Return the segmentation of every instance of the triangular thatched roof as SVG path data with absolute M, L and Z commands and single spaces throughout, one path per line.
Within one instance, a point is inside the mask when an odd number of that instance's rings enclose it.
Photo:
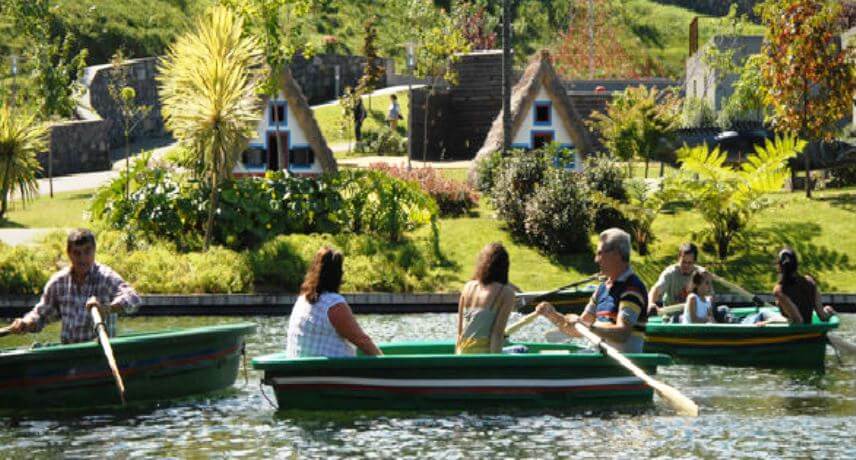
M 320 162 L 323 172 L 328 173 L 335 173 L 337 169 L 337 163 L 332 151 L 329 147 L 318 125 L 311 108 L 299 85 L 293 77 L 290 70 L 286 67 L 280 76 L 279 87 L 315 155 L 316 160 Z
M 589 155 L 592 151 L 592 143 L 589 133 L 550 62 L 550 55 L 545 49 L 536 54 L 513 89 L 511 99 L 512 139 L 520 128 L 527 116 L 536 98 L 540 88 L 543 87 L 548 94 L 555 110 L 581 156 Z M 483 145 L 475 157 L 474 165 L 480 158 L 502 149 L 503 135 L 503 111 L 500 112 L 495 119 Z

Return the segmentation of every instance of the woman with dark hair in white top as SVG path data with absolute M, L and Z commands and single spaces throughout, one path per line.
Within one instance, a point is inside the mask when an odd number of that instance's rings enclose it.
M 322 247 L 316 254 L 302 285 L 300 295 L 293 308 L 289 321 L 286 350 L 286 354 L 289 358 L 304 357 L 352 357 L 356 355 L 355 347 L 360 349 L 365 355 L 381 355 L 382 353 L 360 327 L 345 299 L 338 292 L 343 278 L 343 254 L 328 247 Z

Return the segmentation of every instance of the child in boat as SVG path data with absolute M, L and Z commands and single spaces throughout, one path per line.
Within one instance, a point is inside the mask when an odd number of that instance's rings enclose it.
M 712 298 L 712 285 L 711 278 L 704 271 L 695 271 L 692 275 L 690 280 L 689 287 L 690 292 L 687 297 L 682 318 L 682 324 L 703 323 L 710 323 L 715 322 L 713 317 Z
M 457 321 L 456 354 L 484 353 L 501 353 L 504 340 L 504 332 L 510 314 L 516 303 L 514 286 L 508 282 L 509 256 L 502 244 L 495 242 L 487 245 L 480 253 L 475 273 L 472 280 L 466 283 L 461 292 Z
M 356 355 L 355 346 L 367 355 L 381 355 L 382 353 L 360 327 L 345 299 L 338 293 L 343 278 L 343 254 L 325 246 L 317 252 L 301 287 L 300 294 L 290 316 L 287 336 L 286 353 L 288 358 L 305 357 L 352 357 Z

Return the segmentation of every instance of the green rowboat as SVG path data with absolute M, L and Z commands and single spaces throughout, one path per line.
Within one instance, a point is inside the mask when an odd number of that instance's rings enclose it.
M 121 336 L 109 340 L 126 387 L 127 402 L 156 401 L 184 397 L 230 387 L 236 378 L 244 349 L 245 337 L 255 332 L 256 326 L 250 323 L 236 324 Z M 115 387 L 115 382 L 99 344 L 93 341 L 69 345 L 49 345 L 36 348 L 5 350 L 0 351 L 0 409 L 21 409 L 76 408 L 117 405 L 121 403 Z
M 664 323 L 660 317 L 649 318 L 646 328 L 645 352 L 668 354 L 680 362 L 711 363 L 738 366 L 759 366 L 805 368 L 823 368 L 826 353 L 827 333 L 839 325 L 838 317 L 833 317 L 827 322 L 821 322 L 815 313 L 811 324 L 801 325 L 772 324 L 762 327 L 740 324 L 680 324 Z M 737 308 L 730 311 L 736 316 L 741 317 L 758 312 L 757 308 Z
M 264 371 L 263 383 L 273 387 L 280 409 L 329 410 L 377 409 L 392 410 L 465 409 L 488 407 L 532 407 L 604 406 L 621 407 L 633 403 L 650 403 L 654 391 L 640 380 L 608 357 L 595 353 L 581 353 L 578 346 L 537 343 L 520 343 L 528 348 L 527 353 L 454 355 L 454 342 L 402 342 L 381 345 L 384 357 L 328 358 L 306 358 L 288 359 L 283 352 L 254 358 L 252 362 L 254 368 Z M 655 354 L 629 354 L 629 358 L 651 375 L 655 373 L 657 365 L 669 364 L 668 356 Z

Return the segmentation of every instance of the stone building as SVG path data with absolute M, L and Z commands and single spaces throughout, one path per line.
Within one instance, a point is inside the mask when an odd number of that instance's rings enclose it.
M 716 70 L 706 63 L 704 58 L 706 49 L 713 47 L 721 51 L 728 50 L 734 50 L 733 62 L 738 68 L 742 67 L 748 57 L 761 51 L 763 36 L 714 36 L 706 45 L 694 53 L 686 62 L 686 85 L 685 90 L 687 98 L 696 98 L 704 100 L 715 111 L 719 111 L 727 100 L 733 93 L 733 85 L 739 77 L 737 73 L 725 75 L 719 75 Z

